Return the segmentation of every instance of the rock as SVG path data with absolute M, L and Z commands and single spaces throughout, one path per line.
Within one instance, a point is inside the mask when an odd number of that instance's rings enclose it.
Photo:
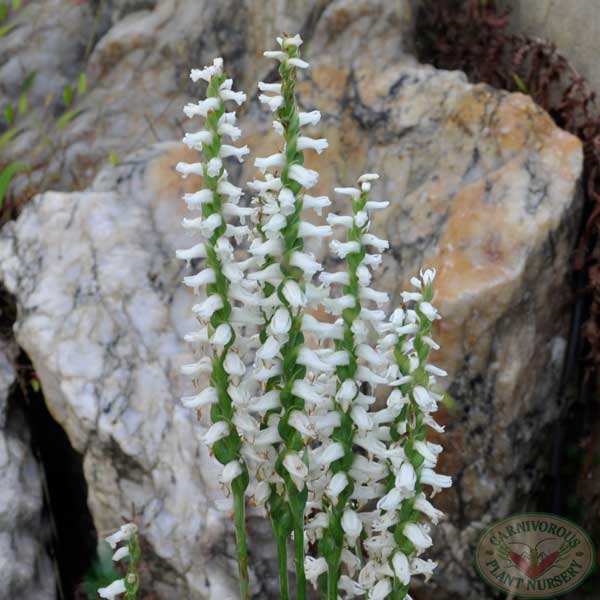
M 30 447 L 29 430 L 21 412 L 9 408 L 8 399 L 10 389 L 15 381 L 15 374 L 12 362 L 11 344 L 5 344 L 0 354 L 0 598 L 22 598 L 26 600 L 55 600 L 55 578 L 47 548 L 47 534 L 42 522 L 43 499 L 41 477 L 38 464 Z
M 375 287 L 388 290 L 396 301 L 411 275 L 422 266 L 436 266 L 439 272 L 436 302 L 445 318 L 435 333 L 442 346 L 437 362 L 450 372 L 448 387 L 456 406 L 444 416 L 447 427 L 442 467 L 457 483 L 438 499 L 450 518 L 438 531 L 439 570 L 429 586 L 414 593 L 417 600 L 492 597 L 470 568 L 472 546 L 485 523 L 522 508 L 544 473 L 549 428 L 563 405 L 557 389 L 568 326 L 568 270 L 580 213 L 577 185 L 582 159 L 579 141 L 558 129 L 527 97 L 467 84 L 465 76 L 420 65 L 404 50 L 410 47 L 408 4 L 370 0 L 339 0 L 303 13 L 311 73 L 297 84 L 303 107 L 324 112 L 320 133 L 329 138 L 330 148 L 323 156 L 309 156 L 307 164 L 323 173 L 317 192 L 330 194 L 334 185 L 351 185 L 360 172 L 377 170 L 382 177 L 375 194 L 392 202 L 375 226 L 392 244 Z M 17 298 L 19 313 L 15 334 L 36 367 L 50 410 L 84 458 L 91 507 L 98 531 L 111 530 L 134 506 L 145 542 L 148 576 L 159 597 L 214 598 L 235 594 L 231 520 L 213 509 L 219 494 L 215 466 L 200 443 L 193 417 L 177 404 L 185 385 L 176 367 L 187 359 L 179 335 L 187 330 L 191 298 L 180 284 L 183 269 L 171 258 L 181 242 L 182 190 L 198 187 L 191 177 L 183 183 L 172 166 L 194 156 L 178 143 L 162 143 L 124 158 L 118 167 L 105 167 L 87 191 L 74 193 L 47 192 L 37 197 L 0 236 L 0 278 Z M 106 84 L 116 95 L 114 115 L 99 118 L 95 112 L 74 121 L 68 135 L 98 126 L 99 143 L 78 146 L 93 165 L 111 143 L 143 145 L 151 134 L 142 123 L 145 105 L 164 92 L 172 101 L 160 128 L 161 136 L 176 138 L 175 124 L 189 92 L 173 92 L 173 54 L 177 25 L 202 22 L 214 33 L 221 14 L 233 15 L 226 40 L 194 29 L 194 39 L 207 40 L 192 64 L 204 64 L 218 46 L 246 89 L 273 66 L 247 56 L 267 44 L 283 4 L 269 4 L 271 12 L 220 13 L 212 3 L 204 21 L 194 21 L 195 4 L 166 2 L 118 21 L 96 47 L 89 66 L 99 73 L 107 67 Z M 277 140 L 254 97 L 241 121 L 246 141 L 257 156 L 270 155 Z M 265 544 L 252 545 L 257 598 L 277 597 Z M 250 161 L 235 173 L 241 183 L 254 174 Z M 141 80 L 154 85 L 152 97 L 140 93 Z M 346 212 L 349 207 L 336 198 L 333 211 Z M 252 24 L 261 25 L 252 35 L 242 33 Z M 148 53 L 144 73 L 135 66 Z M 138 18 L 154 25 L 137 27 Z M 69 137 L 70 151 L 78 145 Z
M 571 61 L 574 66 L 590 83 L 593 90 L 600 91 L 600 68 L 597 58 L 597 40 L 600 34 L 600 15 L 594 2 L 578 2 L 575 10 L 567 3 L 554 0 L 520 0 L 513 3 L 510 24 L 511 31 L 518 34 L 524 34 L 545 39 L 555 44 L 559 50 Z

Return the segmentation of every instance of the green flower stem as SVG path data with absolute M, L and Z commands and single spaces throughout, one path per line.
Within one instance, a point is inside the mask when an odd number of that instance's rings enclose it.
M 328 527 L 324 532 L 320 545 L 321 554 L 325 557 L 328 566 L 327 577 L 327 600 L 338 600 L 338 583 L 340 575 L 340 564 L 344 541 L 344 532 L 341 524 L 344 510 L 348 504 L 355 485 L 349 474 L 353 459 L 353 437 L 356 428 L 350 416 L 351 404 L 350 402 L 347 413 L 337 401 L 335 407 L 341 416 L 341 424 L 333 431 L 332 441 L 342 443 L 345 455 L 330 465 L 331 473 L 345 472 L 349 483 L 338 499 L 337 505 L 329 507 Z M 346 259 L 349 277 L 349 284 L 343 288 L 344 294 L 352 295 L 355 300 L 354 307 L 345 309 L 342 314 L 344 331 L 343 339 L 336 341 L 336 350 L 345 350 L 349 357 L 348 365 L 337 367 L 338 387 L 346 380 L 354 380 L 357 368 L 357 358 L 352 323 L 359 317 L 361 308 L 357 270 L 366 253 L 366 249 L 360 240 L 366 231 L 367 225 L 360 227 L 354 222 L 348 233 L 348 241 L 359 242 L 360 250 L 354 253 L 349 253 Z M 354 216 L 365 208 L 369 192 L 363 192 L 352 203 L 352 211 Z
M 281 600 L 288 600 L 288 585 L 287 562 L 287 534 L 280 534 L 276 536 L 278 563 L 278 569 L 280 588 L 280 596 Z M 276 529 L 275 523 L 273 525 L 274 529 Z
M 229 350 L 235 342 L 235 333 L 232 327 L 232 338 L 220 354 L 215 351 L 212 361 L 211 385 L 217 390 L 217 402 L 211 406 L 210 416 L 213 423 L 224 421 L 229 424 L 229 435 L 213 445 L 214 455 L 221 464 L 225 465 L 234 460 L 238 460 L 242 465 L 242 474 L 232 482 L 232 490 L 234 501 L 234 517 L 238 554 L 238 563 L 241 599 L 247 600 L 249 596 L 247 557 L 247 547 L 245 527 L 245 492 L 249 480 L 248 471 L 240 455 L 241 439 L 232 421 L 233 415 L 233 404 L 228 392 L 229 377 L 224 368 L 224 362 Z M 223 217 L 221 225 L 216 228 L 206 244 L 207 264 L 215 272 L 215 282 L 207 286 L 207 295 L 218 294 L 221 298 L 224 307 L 212 314 L 209 325 L 210 334 L 221 324 L 228 323 L 232 308 L 228 297 L 229 283 L 224 275 L 222 263 L 215 249 L 216 242 L 226 231 L 225 221 Z M 204 154 L 207 161 L 219 156 L 222 141 L 218 131 L 218 121 L 225 111 L 224 103 L 219 97 L 219 87 L 227 77 L 225 73 L 211 77 L 206 96 L 219 98 L 219 107 L 207 114 L 206 127 L 212 134 L 211 144 L 203 144 Z M 217 188 L 223 169 L 215 176 L 209 176 L 206 164 L 203 167 L 205 187 L 212 191 L 213 201 L 202 205 L 202 215 L 206 218 L 215 213 L 221 214 L 223 200 Z
M 139 544 L 139 540 L 137 534 L 133 534 L 128 541 L 129 561 L 126 575 L 124 579 L 126 592 L 125 593 L 125 600 L 136 600 L 139 587 L 138 564 L 141 554 Z
M 249 596 L 248 560 L 245 527 L 245 490 L 241 485 L 237 484 L 238 478 L 232 484 L 234 503 L 234 518 L 237 543 L 237 556 L 241 597 L 246 600 Z

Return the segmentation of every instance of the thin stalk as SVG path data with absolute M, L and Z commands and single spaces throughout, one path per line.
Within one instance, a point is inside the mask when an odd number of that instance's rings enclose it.
M 244 490 L 237 486 L 233 486 L 234 510 L 234 518 L 237 546 L 237 557 L 239 574 L 240 590 L 240 595 L 242 600 L 248 600 L 249 596 L 248 560 L 247 553 L 247 546 L 245 526 L 245 497 Z
M 327 585 L 327 600 L 337 600 L 338 596 L 337 590 L 339 574 L 338 573 L 337 565 L 332 564 L 328 562 Z
M 296 575 L 296 600 L 305 600 L 306 596 L 306 583 L 304 567 L 304 543 L 303 522 L 302 518 L 294 523 L 294 552 Z
M 288 587 L 287 564 L 287 551 L 286 536 L 284 535 L 278 534 L 276 527 L 272 526 L 276 536 L 278 563 L 278 568 L 280 588 L 280 596 L 281 600 L 288 600 Z

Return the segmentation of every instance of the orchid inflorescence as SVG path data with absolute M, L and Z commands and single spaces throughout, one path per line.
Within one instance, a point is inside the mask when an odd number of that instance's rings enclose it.
M 112 600 L 124 594 L 125 600 L 136 600 L 139 586 L 138 563 L 140 559 L 140 550 L 137 532 L 137 526 L 132 523 L 126 523 L 115 532 L 106 538 L 106 541 L 115 552 L 112 557 L 113 561 L 127 560 L 127 572 L 124 577 L 114 581 L 106 587 L 98 589 L 98 593 L 100 597 L 108 600 Z M 126 543 L 117 548 L 117 545 L 124 542 Z
M 406 599 L 412 575 L 431 576 L 436 563 L 420 557 L 432 543 L 428 521 L 436 524 L 443 515 L 428 500 L 427 491 L 450 487 L 451 479 L 434 471 L 442 447 L 427 440 L 427 428 L 444 432 L 432 417 L 442 396 L 434 381 L 446 372 L 428 363 L 429 350 L 439 348 L 431 336 L 432 323 L 441 317 L 431 303 L 435 270 L 425 270 L 411 280 L 415 291 L 402 293 L 403 306 L 386 317 L 387 294 L 370 287 L 373 276 L 389 243 L 370 232 L 372 212 L 384 210 L 389 203 L 370 199 L 370 189 L 379 176 L 370 172 L 359 177 L 357 186 L 334 190 L 351 201 L 351 215 L 327 214 L 327 225 L 315 225 L 305 219 L 304 210 L 313 209 L 318 215 L 331 204 L 328 197 L 308 194 L 318 181 L 318 173 L 304 166 L 305 151 L 324 152 L 328 141 L 307 136 L 303 129 L 319 124 L 319 111 L 300 112 L 295 96 L 296 72 L 310 66 L 300 56 L 301 37 L 278 37 L 279 49 L 264 54 L 279 62 L 280 83 L 259 83 L 259 100 L 274 114 L 273 127 L 283 140 L 278 152 L 253 162 L 262 175 L 247 185 L 254 195 L 248 206 L 242 203 L 243 191 L 228 180 L 226 159 L 243 160 L 249 148 L 226 143 L 242 136 L 234 114 L 225 108 L 244 103 L 245 94 L 233 90 L 220 58 L 201 70 L 191 70 L 191 80 L 207 82 L 207 98 L 184 108 L 186 116 L 205 118 L 205 129 L 184 135 L 183 143 L 204 153 L 204 161 L 176 165 L 184 177 L 192 173 L 203 177 L 203 189 L 183 196 L 188 208 L 200 216 L 182 221 L 185 228 L 201 235 L 203 240 L 176 255 L 203 268 L 183 281 L 204 298 L 192 308 L 201 326 L 185 337 L 192 345 L 198 360 L 181 368 L 199 387 L 201 375 L 208 374 L 208 385 L 182 401 L 187 408 L 208 409 L 211 425 L 203 438 L 222 467 L 221 481 L 232 502 L 237 540 L 241 597 L 249 598 L 245 516 L 246 498 L 269 515 L 277 543 L 281 598 L 288 599 L 287 542 L 293 540 L 297 599 L 305 599 L 307 579 L 329 600 L 356 597 Z M 345 235 L 328 243 L 342 269 L 327 273 L 309 250 L 332 236 L 334 228 Z

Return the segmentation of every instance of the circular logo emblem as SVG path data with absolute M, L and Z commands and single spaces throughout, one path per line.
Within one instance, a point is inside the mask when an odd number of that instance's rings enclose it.
M 595 567 L 595 549 L 587 533 L 569 521 L 551 514 L 539 513 L 526 513 L 513 515 L 493 525 L 482 534 L 475 551 L 475 565 L 482 579 L 503 592 L 523 598 L 551 598 L 571 591 L 580 585 Z

